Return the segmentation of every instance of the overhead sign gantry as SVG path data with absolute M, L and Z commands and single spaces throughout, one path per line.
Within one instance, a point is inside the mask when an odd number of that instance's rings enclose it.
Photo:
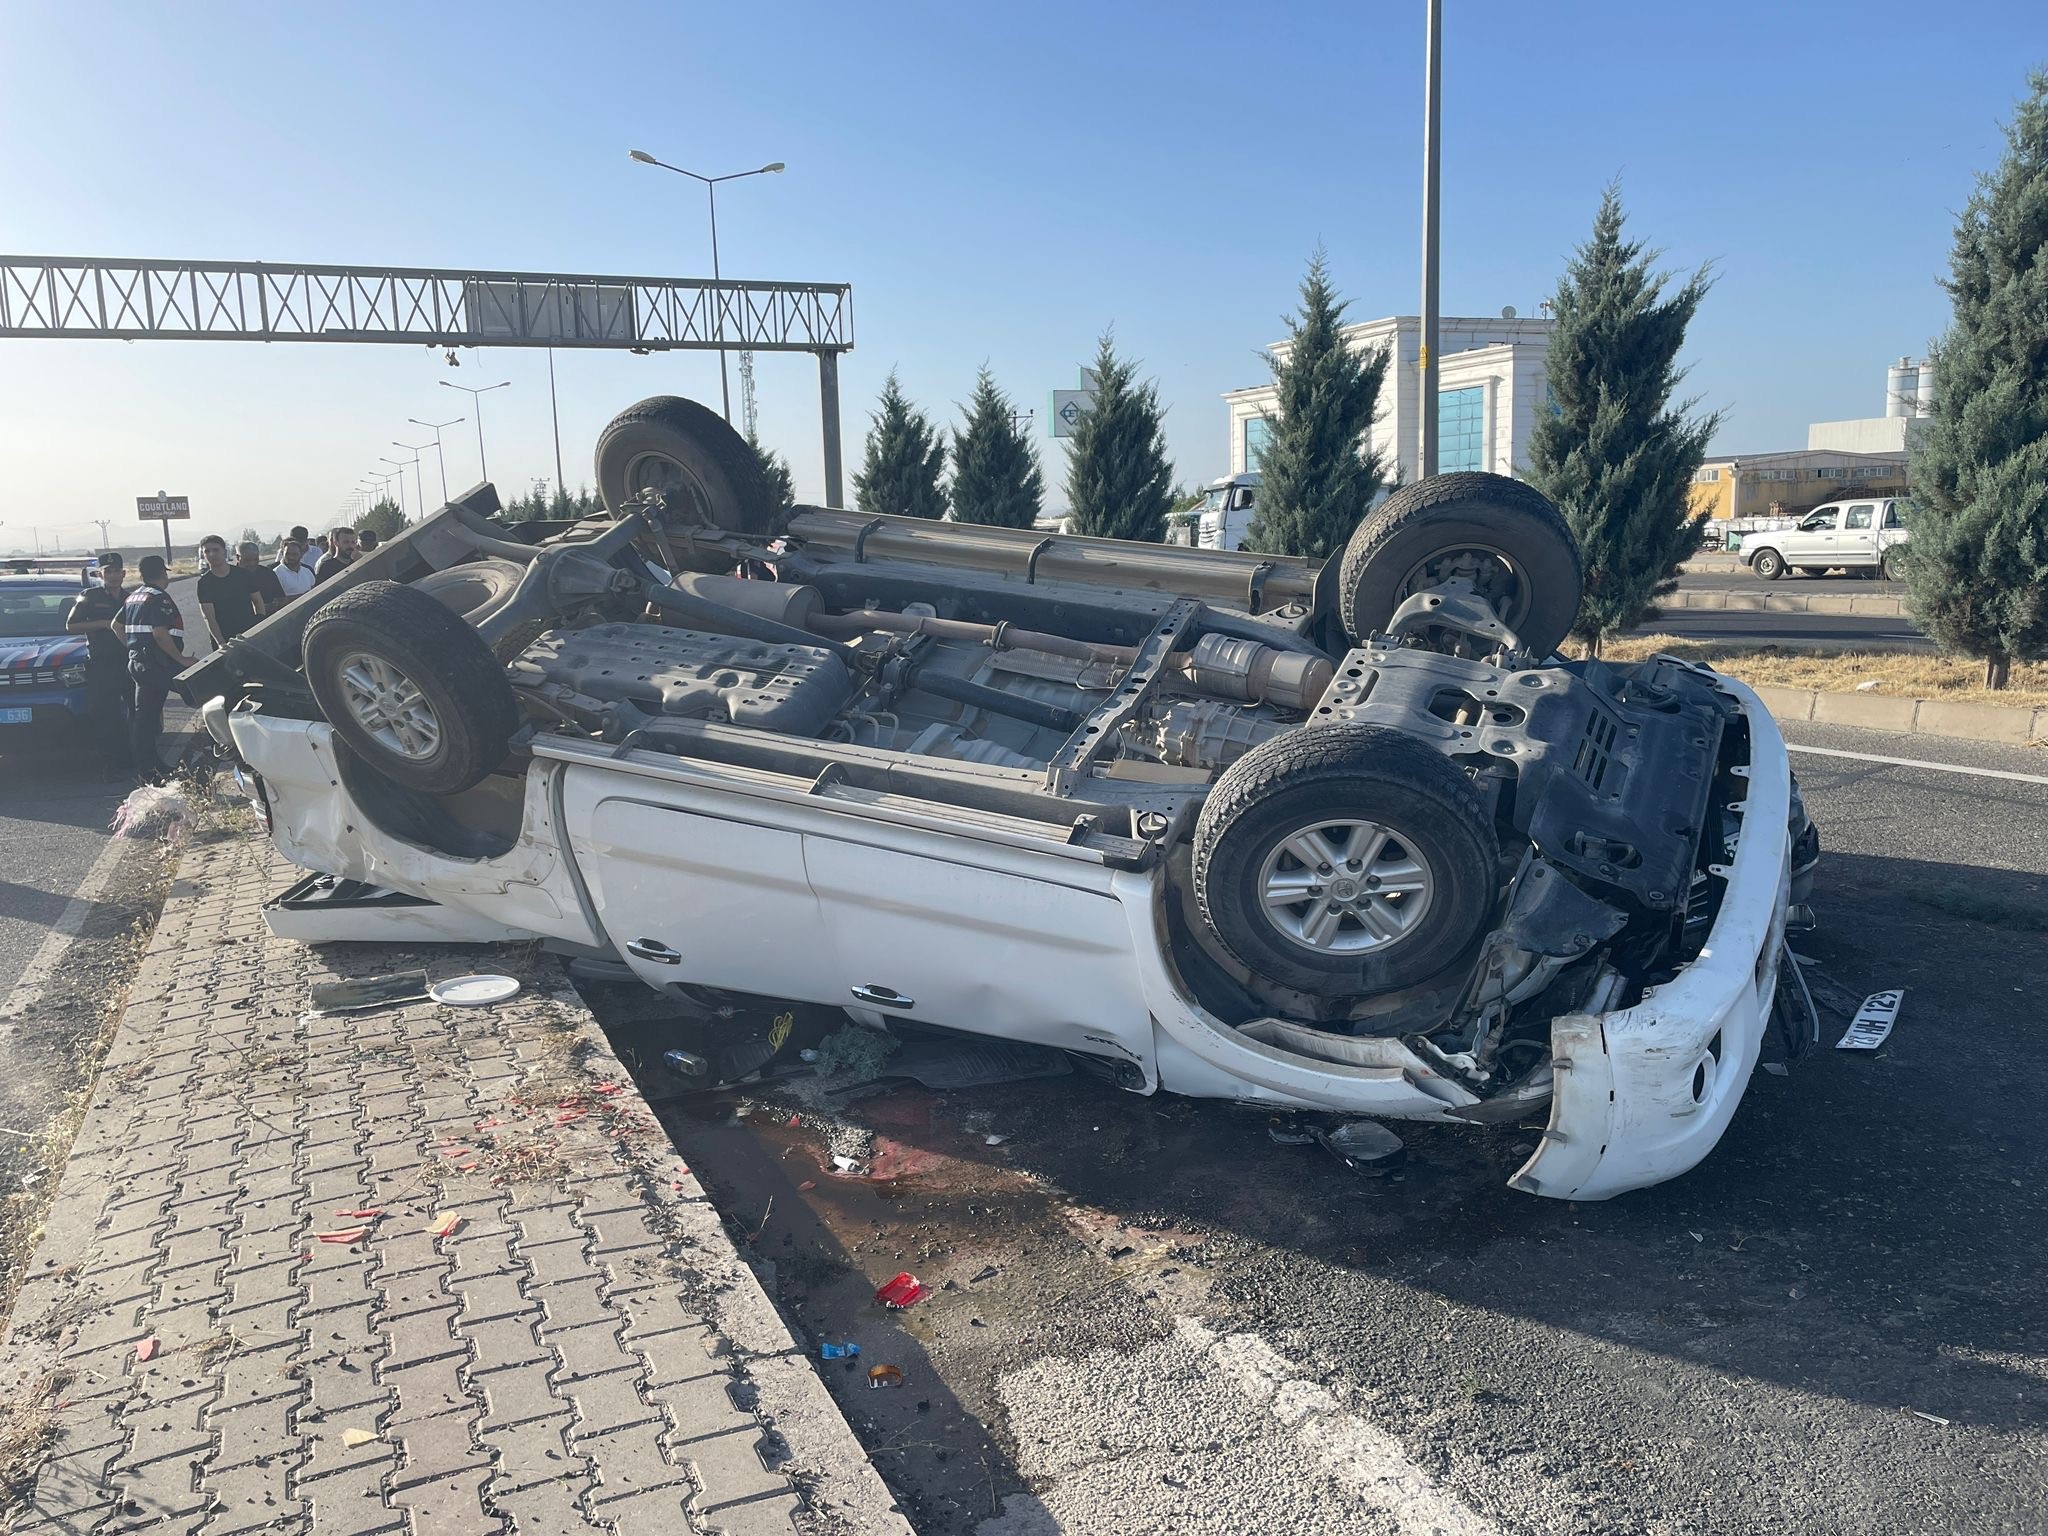
M 0 338 L 376 343 L 448 347 L 558 347 L 608 350 L 810 352 L 818 359 L 827 504 L 843 505 L 838 357 L 853 346 L 850 285 L 385 267 L 16 256 L 0 256 Z

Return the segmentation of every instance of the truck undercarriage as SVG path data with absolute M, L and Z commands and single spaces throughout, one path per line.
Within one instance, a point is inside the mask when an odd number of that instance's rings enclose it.
M 186 675 L 185 690 L 250 768 L 287 855 L 617 958 L 652 984 L 739 985 L 764 969 L 622 924 L 622 901 L 755 903 L 776 944 L 844 957 L 789 965 L 791 990 L 870 1019 L 953 985 L 944 960 L 905 952 L 916 989 L 849 979 L 896 940 L 873 909 L 895 910 L 930 943 L 1045 942 L 1043 955 L 994 946 L 940 1024 L 1041 1039 L 1110 1060 L 1126 1084 L 1326 1108 L 1490 1121 L 1552 1114 L 1552 1137 L 1516 1182 L 1539 1193 L 1607 1194 L 1690 1167 L 1718 1135 L 1774 1015 L 1786 909 L 1811 867 L 1810 835 L 1770 719 L 1740 685 L 1677 661 L 1561 664 L 1552 655 L 1578 605 L 1577 555 L 1555 512 L 1524 485 L 1490 476 L 1442 476 L 1390 497 L 1331 562 L 1127 544 L 765 504 L 747 447 L 690 402 L 655 400 L 621 415 L 598 450 L 609 516 L 572 525 L 499 525 L 491 488 L 480 486 Z M 1677 1166 L 1596 1164 L 1559 1179 L 1565 1076 L 1596 1073 L 1576 1021 L 1649 1015 L 1740 930 L 1749 954 L 1708 1006 L 1714 1027 L 1688 1046 L 1669 1114 L 1691 1122 Z M 1092 994 L 1093 937 L 1129 923 Z M 1078 999 L 1040 973 L 1070 962 Z

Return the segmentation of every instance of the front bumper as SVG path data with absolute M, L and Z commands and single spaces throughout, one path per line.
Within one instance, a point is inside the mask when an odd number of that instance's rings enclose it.
M 90 699 L 85 687 L 69 688 L 51 686 L 47 687 L 0 687 L 0 711 L 30 709 L 36 724 L 52 723 L 69 717 L 84 718 L 90 714 Z
M 1520 1191 L 1554 1198 L 1596 1200 L 1668 1180 L 1693 1168 L 1712 1150 L 1730 1122 L 1755 1067 L 1775 996 L 1792 879 L 1791 774 L 1783 738 L 1753 691 L 1734 680 L 1718 679 L 1740 704 L 1749 729 L 1748 796 L 1741 806 L 1742 828 L 1719 912 L 1700 955 L 1668 984 L 1648 990 L 1635 1006 L 1599 1015 L 1568 1014 L 1552 1022 L 1552 1053 L 1556 1079 L 1549 1124 L 1535 1152 L 1509 1182 Z

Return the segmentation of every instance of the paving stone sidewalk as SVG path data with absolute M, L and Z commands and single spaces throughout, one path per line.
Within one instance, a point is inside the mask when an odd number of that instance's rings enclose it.
M 529 950 L 305 946 L 269 937 L 258 908 L 292 876 L 258 841 L 240 839 L 190 848 L 136 982 L 18 1303 L 0 1372 L 18 1426 L 47 1410 L 0 1526 L 36 1536 L 105 1531 L 527 1533 L 907 1533 L 909 1527 L 711 1208 L 560 973 Z M 314 981 L 423 965 L 436 977 L 475 968 L 510 971 L 528 984 L 513 1003 L 479 1010 L 412 1004 L 352 1016 L 302 1019 Z

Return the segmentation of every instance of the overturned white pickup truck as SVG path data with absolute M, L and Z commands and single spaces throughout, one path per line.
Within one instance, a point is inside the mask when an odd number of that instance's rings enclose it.
M 1625 667 L 1554 659 L 1580 599 L 1577 550 L 1556 511 L 1527 485 L 1487 474 L 1442 475 L 1399 491 L 1362 521 L 1341 561 L 1315 562 L 775 506 L 746 444 L 702 406 L 658 397 L 618 416 L 597 448 L 607 516 L 570 524 L 498 524 L 493 490 L 481 485 L 189 671 L 181 682 L 237 765 L 282 854 L 306 868 L 408 895 L 419 932 L 545 938 L 574 953 L 617 959 L 655 988 L 718 989 L 836 1005 L 867 1021 L 902 1017 L 1085 1053 L 1124 1086 L 1344 1113 L 1503 1124 L 1548 1114 L 1549 1129 L 1512 1184 L 1547 1197 L 1600 1198 L 1676 1176 L 1706 1156 L 1728 1124 L 1775 1018 L 1791 1044 L 1811 1034 L 1810 1008 L 1779 996 L 1786 918 L 1815 850 L 1777 728 L 1742 684 L 1667 658 Z

